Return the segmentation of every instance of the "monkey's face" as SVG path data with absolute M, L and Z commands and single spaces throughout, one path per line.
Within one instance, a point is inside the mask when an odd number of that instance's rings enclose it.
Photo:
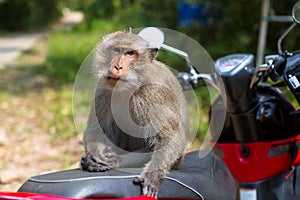
M 147 42 L 139 36 L 133 33 L 129 32 L 124 32 L 120 31 L 115 33 L 110 34 L 103 37 L 102 41 L 98 47 L 96 47 L 96 52 L 94 60 L 94 66 L 96 73 L 101 80 L 101 84 L 109 89 L 116 89 L 116 87 L 121 89 L 127 88 L 131 86 L 136 86 L 139 82 L 139 78 L 143 70 L 143 66 L 152 61 L 154 57 L 152 57 L 152 52 Z
M 113 46 L 107 49 L 107 51 L 111 58 L 110 57 L 111 62 L 108 68 L 107 77 L 106 77 L 109 82 L 113 85 L 115 85 L 119 80 L 124 81 L 128 80 L 127 79 L 127 74 L 129 73 L 130 69 L 133 69 L 135 64 L 138 63 L 139 59 L 139 54 L 137 50 L 128 48 L 124 48 L 120 46 Z

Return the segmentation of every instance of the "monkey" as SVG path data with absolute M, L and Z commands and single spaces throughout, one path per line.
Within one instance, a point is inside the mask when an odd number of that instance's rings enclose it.
M 186 134 L 188 130 L 188 118 L 186 101 L 180 84 L 167 65 L 155 59 L 159 49 L 149 47 L 148 42 L 134 32 L 130 28 L 123 31 L 118 31 L 104 36 L 99 44 L 95 47 L 92 64 L 93 72 L 98 80 L 87 124 L 83 137 L 83 143 L 85 151 L 81 159 L 81 168 L 90 172 L 101 172 L 115 168 L 126 167 L 126 162 L 133 166 L 139 161 L 130 160 L 125 156 L 135 151 L 141 157 L 143 169 L 139 176 L 134 179 L 133 183 L 141 185 L 141 191 L 143 195 L 157 197 L 161 179 L 165 177 L 169 170 L 178 168 L 184 159 L 185 152 L 187 147 Z

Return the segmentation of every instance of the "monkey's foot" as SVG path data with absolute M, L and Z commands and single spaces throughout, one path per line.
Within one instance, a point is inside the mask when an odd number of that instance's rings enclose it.
M 133 180 L 134 184 L 138 184 L 142 186 L 142 194 L 147 196 L 151 196 L 152 197 L 157 198 L 158 194 L 158 192 L 160 184 L 160 180 L 158 178 L 154 178 L 158 176 L 152 176 L 151 177 L 152 173 L 146 173 L 145 175 L 141 175 L 141 177 L 136 178 Z
M 103 157 L 102 158 L 91 155 L 93 154 L 87 153 L 81 158 L 81 167 L 84 171 L 85 170 L 92 172 L 101 172 L 106 171 L 117 166 L 118 161 L 118 157 L 116 153 L 111 150 L 110 148 L 106 148 L 103 153 Z

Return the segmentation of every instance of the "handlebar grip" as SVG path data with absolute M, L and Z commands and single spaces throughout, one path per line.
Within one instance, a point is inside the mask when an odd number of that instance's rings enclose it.
M 286 58 L 282 56 L 276 56 L 278 57 L 274 58 L 272 65 L 272 71 L 270 75 L 271 80 L 275 82 L 282 76 L 285 68 L 286 62 Z

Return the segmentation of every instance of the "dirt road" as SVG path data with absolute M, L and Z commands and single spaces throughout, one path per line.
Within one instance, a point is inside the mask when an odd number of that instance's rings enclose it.
M 22 51 L 24 51 L 30 48 L 38 42 L 41 37 L 42 37 L 43 33 L 13 33 L 15 34 L 10 34 L 6 36 L 1 37 L 0 40 L 0 69 L 12 63 L 17 57 L 21 55 Z
M 9 66 L 17 57 L 21 55 L 22 52 L 34 46 L 42 37 L 45 33 L 43 32 L 34 32 L 30 33 L 15 33 L 9 34 L 5 36 L 0 37 L 0 69 L 6 67 L 4 66 Z M 84 17 L 82 12 L 76 11 L 71 11 L 68 9 L 64 9 L 63 12 L 63 16 L 60 21 L 60 24 L 66 26 L 70 26 L 72 27 L 77 25 L 82 22 L 82 21 Z

